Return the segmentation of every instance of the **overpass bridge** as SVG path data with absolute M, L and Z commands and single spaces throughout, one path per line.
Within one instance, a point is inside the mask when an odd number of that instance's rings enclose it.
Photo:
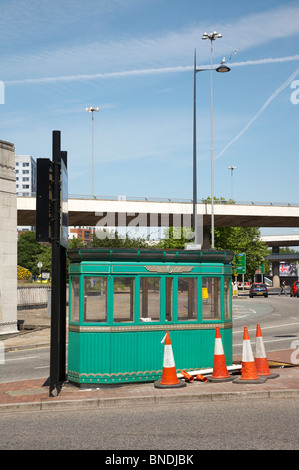
M 272 235 L 268 236 L 261 236 L 261 240 L 270 247 L 280 247 L 295 246 L 299 246 L 299 235 Z
M 192 226 L 193 205 L 191 200 L 165 200 L 122 198 L 111 198 L 97 197 L 93 199 L 81 196 L 74 197 L 70 196 L 68 201 L 69 219 L 69 226 L 103 226 L 108 225 L 118 227 L 137 225 L 145 227 L 180 226 Z M 215 227 L 243 226 L 248 227 L 299 227 L 299 204 L 258 203 L 253 202 L 230 204 L 223 201 L 214 203 L 214 215 Z M 36 201 L 35 197 L 17 196 L 17 225 L 35 225 L 35 215 Z M 211 203 L 197 203 L 197 210 L 198 218 L 202 218 L 203 227 L 209 229 L 211 224 Z
M 186 201 L 172 200 L 160 200 L 122 197 L 108 198 L 101 197 L 89 198 L 81 196 L 74 197 L 70 196 L 68 200 L 69 226 L 97 226 L 101 228 L 106 226 L 115 227 L 124 227 L 137 226 L 154 228 L 172 226 L 192 226 L 193 205 L 191 200 Z M 253 202 L 230 204 L 224 201 L 214 202 L 214 215 L 215 227 L 231 227 L 235 226 L 252 227 L 299 227 L 299 204 L 287 204 L 261 203 Z M 299 246 L 299 237 L 295 235 L 262 237 L 263 241 L 272 247 L 273 252 L 269 259 L 273 265 L 273 283 L 274 287 L 279 287 L 279 262 L 285 260 L 287 256 L 279 254 L 279 246 Z M 35 225 L 36 197 L 18 196 L 17 201 L 17 225 Z M 197 203 L 197 209 L 198 219 L 202 218 L 203 232 L 203 248 L 210 248 L 211 204 L 207 203 Z M 298 261 L 299 255 L 288 257 L 288 260 Z

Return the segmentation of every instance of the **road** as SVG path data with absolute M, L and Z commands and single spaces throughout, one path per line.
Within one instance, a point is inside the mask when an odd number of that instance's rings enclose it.
M 248 327 L 250 337 L 253 350 L 254 351 L 255 342 L 256 324 L 260 323 L 262 330 L 263 338 L 266 351 L 281 350 L 292 348 L 292 343 L 296 341 L 299 342 L 299 299 L 286 296 L 280 296 L 275 295 L 267 298 L 255 298 L 251 299 L 247 296 L 233 299 L 233 355 L 242 355 L 244 325 Z M 49 362 L 50 352 L 49 348 L 42 347 L 29 350 L 6 352 L 5 357 L 4 364 L 0 364 L 0 383 L 41 378 L 49 376 Z
M 159 404 L 155 406 L 137 405 L 87 410 L 67 410 L 43 411 L 38 413 L 22 412 L 13 412 L 2 414 L 0 424 L 0 450 L 27 450 L 102 450 L 98 455 L 98 463 L 105 463 L 113 450 L 115 457 L 125 455 L 139 458 L 135 466 L 141 469 L 148 461 L 148 454 L 142 454 L 142 450 L 155 450 L 151 453 L 155 459 L 160 450 L 167 452 L 171 459 L 174 452 L 186 455 L 193 455 L 192 465 L 202 464 L 202 454 L 199 450 L 239 450 L 243 449 L 266 450 L 298 450 L 298 400 L 289 398 L 279 399 L 240 399 L 231 401 L 194 403 L 175 405 Z M 242 297 L 233 300 L 233 328 L 234 354 L 241 353 L 244 326 L 248 326 L 254 346 L 256 323 L 261 324 L 266 350 L 289 349 L 293 341 L 299 341 L 299 299 L 286 297 L 270 296 L 266 299 Z M 6 353 L 5 363 L 0 366 L 1 382 L 47 377 L 49 373 L 49 347 Z
M 50 354 L 50 347 L 42 347 L 40 348 L 28 349 L 16 351 L 6 352 L 4 358 L 4 364 L 0 364 L 0 383 L 12 382 L 16 381 L 37 379 L 49 376 L 50 366 L 49 368 Z
M 88 410 L 57 411 L 34 413 L 17 413 L 2 414 L 0 424 L 0 448 L 14 450 L 63 450 L 67 449 L 88 450 L 154 450 L 155 455 L 160 450 L 177 450 L 190 455 L 190 450 L 211 450 L 215 449 L 226 450 L 250 449 L 257 450 L 298 450 L 298 399 L 267 399 L 261 400 L 256 398 L 220 402 L 171 405 L 160 404 L 155 406 L 137 405 Z M 202 452 L 195 455 L 193 464 L 202 464 Z M 105 453 L 97 454 L 97 464 L 104 463 Z M 130 455 L 129 451 L 124 455 Z
M 244 297 L 240 296 L 233 300 L 233 354 L 238 355 L 242 354 L 244 325 L 248 327 L 249 334 L 252 346 L 254 351 L 255 342 L 256 326 L 258 322 L 261 326 L 264 344 L 266 351 L 282 350 L 292 348 L 292 343 L 299 340 L 299 299 L 286 296 L 273 295 L 266 298 L 261 297 L 250 299 L 248 296 Z

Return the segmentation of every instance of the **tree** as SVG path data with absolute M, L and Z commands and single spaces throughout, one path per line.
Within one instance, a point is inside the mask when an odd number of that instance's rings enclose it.
M 82 239 L 73 237 L 75 238 L 68 239 L 68 249 L 84 247 L 84 243 Z
M 29 231 L 22 234 L 18 237 L 18 265 L 23 267 L 29 269 L 32 274 L 35 275 L 39 274 L 39 270 L 37 266 L 37 261 L 43 261 L 39 258 L 45 255 L 51 251 L 51 248 L 42 245 L 36 242 L 36 238 L 35 232 Z
M 117 231 L 111 231 L 103 229 L 92 235 L 92 241 L 86 246 L 91 247 L 104 248 L 108 247 L 113 248 L 149 248 L 148 243 L 148 238 L 139 237 L 135 238 L 131 237 L 127 234 L 124 236 L 119 235 Z
M 164 230 L 164 238 L 160 240 L 156 247 L 164 249 L 185 249 L 185 244 L 192 243 L 192 231 L 190 228 L 182 227 L 169 227 Z
M 247 227 L 225 227 L 221 228 L 215 228 L 215 248 L 224 250 L 228 249 L 233 251 L 235 255 L 242 253 L 246 253 L 246 277 L 253 279 L 256 270 L 260 264 L 264 261 L 268 254 L 268 247 L 260 238 L 260 232 L 259 228 Z

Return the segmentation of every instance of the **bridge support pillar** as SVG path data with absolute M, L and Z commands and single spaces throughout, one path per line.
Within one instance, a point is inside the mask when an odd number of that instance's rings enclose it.
M 279 269 L 279 261 L 273 261 L 272 263 L 273 281 L 273 287 L 276 288 L 280 288 L 280 284 Z M 278 254 L 279 252 L 279 247 L 273 246 L 272 249 L 272 253 L 274 254 Z
M 211 247 L 211 227 L 209 226 L 204 226 L 203 229 L 203 236 L 202 249 L 209 250 Z

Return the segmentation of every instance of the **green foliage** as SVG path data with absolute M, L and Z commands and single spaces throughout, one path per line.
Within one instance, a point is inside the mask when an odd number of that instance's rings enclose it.
M 79 248 L 84 246 L 83 240 L 79 238 L 72 238 L 68 240 L 68 248 L 70 249 L 75 248 Z
M 192 243 L 192 231 L 190 228 L 182 227 L 169 227 L 164 230 L 164 238 L 160 240 L 156 247 L 163 249 L 184 249 L 185 244 Z
M 258 266 L 262 263 L 268 254 L 268 246 L 260 240 L 260 232 L 259 228 L 247 227 L 224 227 L 222 228 L 215 228 L 215 248 L 224 250 L 229 249 L 233 251 L 235 255 L 242 253 L 246 253 L 246 277 L 252 279 Z
M 35 237 L 36 237 L 35 232 L 29 231 L 22 234 L 18 237 L 18 265 L 28 269 L 33 275 L 39 275 L 39 269 L 37 266 L 38 261 L 43 262 L 43 270 L 48 271 L 47 267 L 50 266 L 51 269 L 51 248 L 42 245 L 36 242 Z
M 235 201 L 232 199 L 228 199 L 228 200 L 222 197 L 218 198 L 214 196 L 213 201 L 214 199 L 214 204 L 235 204 Z M 202 203 L 212 204 L 211 203 L 212 199 L 210 196 L 206 198 L 202 198 Z
M 92 240 L 85 246 L 89 247 L 104 248 L 108 247 L 113 248 L 149 248 L 148 242 L 148 238 L 138 237 L 136 238 L 130 237 L 126 232 L 126 236 L 119 235 L 117 231 L 113 232 L 114 231 L 109 231 L 104 229 L 92 235 Z

